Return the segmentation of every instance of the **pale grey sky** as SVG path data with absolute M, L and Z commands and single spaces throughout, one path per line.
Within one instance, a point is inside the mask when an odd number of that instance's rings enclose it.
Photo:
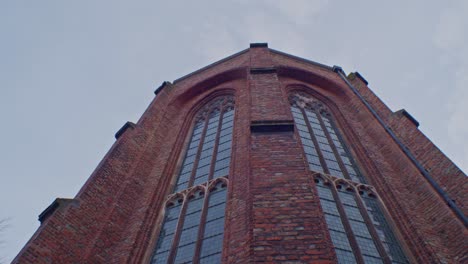
M 0 134 L 0 170 L 2 179 L 0 187 L 0 218 L 9 218 L 9 227 L 0 237 L 0 254 L 5 262 L 10 262 L 38 227 L 37 216 L 57 197 L 73 197 L 114 142 L 114 134 L 127 120 L 135 122 L 153 98 L 153 92 L 165 79 L 170 81 L 248 47 L 250 42 L 268 42 L 271 48 L 329 65 L 341 65 L 347 73 L 358 70 L 370 83 L 370 87 L 392 110 L 407 109 L 421 124 L 420 129 L 464 171 L 468 172 L 468 123 L 466 119 L 468 95 L 468 1 L 429 1 L 425 0 L 405 1 L 240 0 L 234 1 L 109 1 L 84 0 L 78 1 L 51 1 L 0 0 L 0 116 L 3 125 Z

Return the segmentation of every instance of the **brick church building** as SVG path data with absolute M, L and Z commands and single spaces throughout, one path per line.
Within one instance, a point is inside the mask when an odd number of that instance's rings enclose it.
M 386 263 L 468 263 L 467 248 L 467 176 L 440 151 L 418 128 L 418 123 L 405 109 L 393 112 L 369 89 L 367 81 L 357 72 L 346 75 L 338 65 L 331 67 L 271 49 L 264 43 L 254 43 L 247 49 L 171 82 L 164 82 L 155 92 L 156 96 L 137 123 L 127 122 L 116 134 L 116 141 L 74 199 L 57 198 L 39 217 L 40 227 L 15 258 L 13 263 Z

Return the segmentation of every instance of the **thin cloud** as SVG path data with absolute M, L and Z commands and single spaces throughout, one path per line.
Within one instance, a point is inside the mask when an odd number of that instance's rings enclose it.
M 468 132 L 468 126 L 467 117 L 468 109 L 467 105 L 468 99 L 468 46 L 465 45 L 468 43 L 468 35 L 466 30 L 468 23 L 466 16 L 468 12 L 468 3 L 460 1 L 454 6 L 443 10 L 439 18 L 434 35 L 433 41 L 435 46 L 441 50 L 441 61 L 446 63 L 448 67 L 454 67 L 453 75 L 455 89 L 451 90 L 450 100 L 448 104 L 448 135 L 451 142 L 459 148 L 459 152 L 453 156 L 454 160 L 461 167 L 468 167 Z

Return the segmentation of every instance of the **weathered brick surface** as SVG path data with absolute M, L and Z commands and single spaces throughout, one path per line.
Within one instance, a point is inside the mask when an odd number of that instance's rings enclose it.
M 392 184 L 387 193 L 394 194 L 395 198 L 388 199 L 388 205 L 391 199 L 395 199 L 401 203 L 401 208 L 408 211 L 401 217 L 408 217 L 408 221 L 401 221 L 401 223 L 409 222 L 416 226 L 415 231 L 420 234 L 420 242 L 425 245 L 428 251 L 441 261 L 459 261 L 462 256 L 467 254 L 465 239 L 467 235 L 467 230 L 432 187 L 427 182 L 422 175 L 397 146 L 393 142 L 391 138 L 380 143 L 372 143 L 375 147 L 375 153 L 379 152 L 385 155 L 380 162 L 386 161 L 385 166 L 394 171 L 382 175 L 388 183 Z M 436 181 L 460 207 L 466 213 L 468 182 L 466 175 L 461 171 L 428 139 L 418 130 L 412 122 L 405 117 L 396 115 L 377 97 L 370 90 L 361 80 L 354 78 L 353 84 L 365 98 L 376 109 L 387 124 L 404 143 L 411 152 L 426 169 Z M 369 132 L 376 131 L 375 135 L 366 138 L 377 140 L 384 139 L 378 137 L 377 133 L 386 133 L 384 132 L 363 128 Z M 410 241 L 411 232 L 406 239 Z M 399 209 L 395 208 L 395 212 Z
M 234 94 L 236 102 L 232 165 L 229 180 L 223 263 L 332 263 L 336 260 L 313 183 L 309 175 L 298 138 L 291 132 L 250 133 L 251 121 L 277 121 L 292 120 L 287 101 L 287 93 L 293 90 L 305 91 L 323 101 L 331 109 L 345 139 L 369 183 L 375 187 L 382 199 L 408 255 L 416 263 L 461 263 L 466 251 L 466 229 L 445 203 L 360 101 L 331 69 L 277 53 L 264 48 L 252 48 L 234 57 L 187 76 L 161 90 L 132 130 L 128 128 L 110 150 L 75 198 L 76 203 L 60 207 L 45 220 L 14 261 L 16 263 L 140 263 L 149 261 L 159 232 L 162 205 L 175 180 L 195 112 L 212 98 L 224 94 Z M 350 78 L 354 85 L 449 195 L 466 213 L 467 177 L 427 139 L 406 117 L 393 113 L 361 80 Z M 276 72 L 250 74 L 250 68 L 275 68 Z
M 252 135 L 251 156 L 252 170 L 251 168 L 253 220 L 253 237 L 252 246 L 254 253 L 254 262 L 294 261 L 296 263 L 308 263 L 318 260 L 334 260 L 334 255 L 331 243 L 320 207 L 318 197 L 313 191 L 313 182 L 307 170 L 306 163 L 302 155 L 300 147 L 292 132 L 283 132 L 279 133 L 256 133 Z

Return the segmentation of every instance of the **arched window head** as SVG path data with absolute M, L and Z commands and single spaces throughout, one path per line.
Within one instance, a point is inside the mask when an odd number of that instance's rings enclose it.
M 389 263 L 409 263 L 382 211 L 372 187 L 364 184 L 365 180 L 360 173 L 344 141 L 329 109 L 320 101 L 305 93 L 297 92 L 289 95 L 289 100 L 296 127 L 301 140 L 310 170 L 316 172 L 313 177 L 323 213 L 333 245 L 334 245 L 338 263 Z
M 179 174 L 175 189 L 176 193 L 189 187 L 200 184 L 214 178 L 225 176 L 229 175 L 234 115 L 234 103 L 233 96 L 223 96 L 225 97 L 217 98 L 202 108 L 196 116 L 193 130 L 183 163 L 182 167 Z
M 231 154 L 234 119 L 234 96 L 222 96 L 214 99 L 198 111 L 194 119 L 189 142 L 184 154 L 182 165 L 178 173 L 176 184 L 173 191 L 169 196 L 164 218 L 156 247 L 154 251 L 151 263 L 221 263 L 222 245 L 224 234 L 224 219 Z
M 308 161 L 310 170 L 324 173 L 332 175 L 336 177 L 350 179 L 356 182 L 364 183 L 366 182 L 359 171 L 347 148 L 328 108 L 322 102 L 303 92 L 295 92 L 289 96 L 292 114 Z

